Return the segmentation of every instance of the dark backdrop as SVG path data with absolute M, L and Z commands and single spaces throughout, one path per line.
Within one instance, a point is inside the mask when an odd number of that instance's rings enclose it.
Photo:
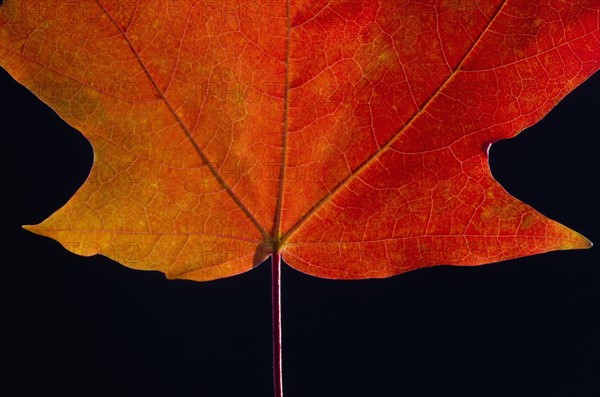
M 272 393 L 271 356 L 270 263 L 243 275 L 206 283 L 166 280 L 162 274 L 130 270 L 102 257 L 82 258 L 69 253 L 54 241 L 23 231 L 19 225 L 39 222 L 61 207 L 85 180 L 91 166 L 92 150 L 86 140 L 4 72 L 0 74 L 3 190 L 2 234 L 3 238 L 1 324 L 3 336 L 0 355 L 4 368 L 0 392 L 47 395 L 247 396 L 269 397 Z M 598 248 L 582 251 L 557 252 L 474 268 L 440 266 L 382 280 L 332 281 L 309 277 L 285 266 L 283 271 L 284 385 L 286 397 L 355 396 L 545 396 L 600 396 L 600 273 Z M 516 138 L 495 144 L 490 154 L 493 173 L 510 192 L 547 215 L 598 241 L 598 184 L 600 78 L 597 74 L 565 99 L 545 119 Z

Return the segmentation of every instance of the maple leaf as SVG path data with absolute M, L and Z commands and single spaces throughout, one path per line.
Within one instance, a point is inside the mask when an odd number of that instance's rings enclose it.
M 279 262 L 282 255 L 292 267 L 313 275 L 331 278 L 385 277 L 418 268 L 440 264 L 475 265 L 553 250 L 590 247 L 588 239 L 549 219 L 509 195 L 490 175 L 486 151 L 494 141 L 512 137 L 541 118 L 563 97 L 600 67 L 599 4 L 595 1 L 468 1 L 406 2 L 393 1 L 197 2 L 147 0 L 6 1 L 0 9 L 0 64 L 91 141 L 96 155 L 92 172 L 76 196 L 47 220 L 27 229 L 56 239 L 71 251 L 86 256 L 100 253 L 133 268 L 164 271 L 169 278 L 208 280 L 245 272 L 273 255 L 274 339 L 276 395 L 281 395 L 279 283 Z
M 95 155 L 94 166 L 85 184 L 65 206 L 39 225 L 27 229 L 55 239 L 80 256 L 101 253 L 133 268 L 164 271 L 170 278 L 205 280 L 234 275 L 251 269 L 273 253 L 281 254 L 292 268 L 328 279 L 383 277 L 438 264 L 475 265 L 553 250 L 590 247 L 589 241 L 509 195 L 491 176 L 487 155 L 489 144 L 515 135 L 544 116 L 562 97 L 600 68 L 599 2 L 481 1 L 400 2 L 396 1 L 239 2 L 231 3 L 167 1 L 4 1 L 0 22 L 0 64 L 91 141 Z

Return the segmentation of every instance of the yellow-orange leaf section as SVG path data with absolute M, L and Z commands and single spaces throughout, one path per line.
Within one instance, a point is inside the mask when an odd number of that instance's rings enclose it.
M 0 9 L 0 64 L 91 141 L 96 156 L 87 182 L 62 209 L 29 230 L 59 240 L 67 249 L 86 256 L 99 252 L 133 268 L 165 271 L 168 277 L 207 280 L 245 272 L 278 250 L 295 269 L 321 277 L 340 278 L 384 277 L 435 264 L 475 265 L 553 250 L 588 247 L 590 243 L 581 235 L 549 219 L 509 195 L 491 176 L 486 152 L 490 143 L 513 136 L 545 115 L 562 97 L 600 68 L 599 0 L 528 0 L 442 1 L 362 0 L 236 1 L 132 0 L 5 0 Z

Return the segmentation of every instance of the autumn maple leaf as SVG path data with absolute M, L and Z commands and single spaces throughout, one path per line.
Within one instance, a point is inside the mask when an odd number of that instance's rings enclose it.
M 133 268 L 162 271 L 170 278 L 209 280 L 246 272 L 272 255 L 299 270 L 319 277 L 348 279 L 386 277 L 419 268 L 441 264 L 476 265 L 554 250 L 590 247 L 590 241 L 509 195 L 491 176 L 486 152 L 493 142 L 512 137 L 539 120 L 569 92 L 600 68 L 600 4 L 594 0 L 573 2 L 533 1 L 439 1 L 435 2 L 367 1 L 238 2 L 234 3 L 167 1 L 7 1 L 3 3 L 0 31 L 0 65 L 91 141 L 96 157 L 87 182 L 67 204 L 43 223 L 26 228 L 57 240 L 71 251 L 85 256 L 101 253 Z M 115 247 L 131 247 L 127 259 Z
M 87 182 L 70 202 L 46 221 L 28 229 L 54 238 L 76 253 L 90 255 L 99 252 L 118 260 L 108 247 L 135 246 L 135 261 L 121 261 L 131 267 L 164 271 L 169 277 L 203 280 L 229 276 L 253 268 L 273 252 L 281 252 L 292 267 L 317 276 L 336 278 L 383 277 L 435 264 L 475 265 L 557 249 L 589 247 L 589 241 L 510 196 L 490 175 L 486 151 L 491 142 L 513 136 L 548 112 L 564 95 L 599 68 L 598 2 L 553 4 L 512 1 L 413 3 L 394 2 L 239 3 L 235 6 L 184 2 L 114 2 L 8 1 L 2 6 L 1 55 L 2 66 L 89 138 L 95 149 L 95 165 Z

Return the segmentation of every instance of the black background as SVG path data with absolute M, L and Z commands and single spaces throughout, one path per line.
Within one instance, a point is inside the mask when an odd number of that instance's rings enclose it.
M 69 253 L 53 241 L 22 230 L 20 224 L 37 224 L 63 205 L 82 184 L 91 167 L 92 151 L 87 141 L 2 70 L 0 74 L 1 127 L 3 142 L 3 195 L 6 202 L 2 216 L 3 256 L 1 323 L 3 337 L 0 356 L 4 367 L 0 391 L 33 395 L 58 395 L 272 396 L 271 352 L 270 267 L 268 263 L 240 276 L 204 283 L 166 280 L 162 274 L 130 270 L 100 256 L 85 258 Z M 600 273 L 598 247 L 590 250 L 558 252 L 473 268 L 440 266 L 382 280 L 336 281 L 314 278 L 283 266 L 284 388 L 286 397 L 353 396 L 600 396 Z M 598 243 L 598 144 L 600 97 L 600 75 L 596 75 L 567 97 L 545 119 L 516 138 L 494 144 L 491 153 L 492 172 L 511 193 Z

